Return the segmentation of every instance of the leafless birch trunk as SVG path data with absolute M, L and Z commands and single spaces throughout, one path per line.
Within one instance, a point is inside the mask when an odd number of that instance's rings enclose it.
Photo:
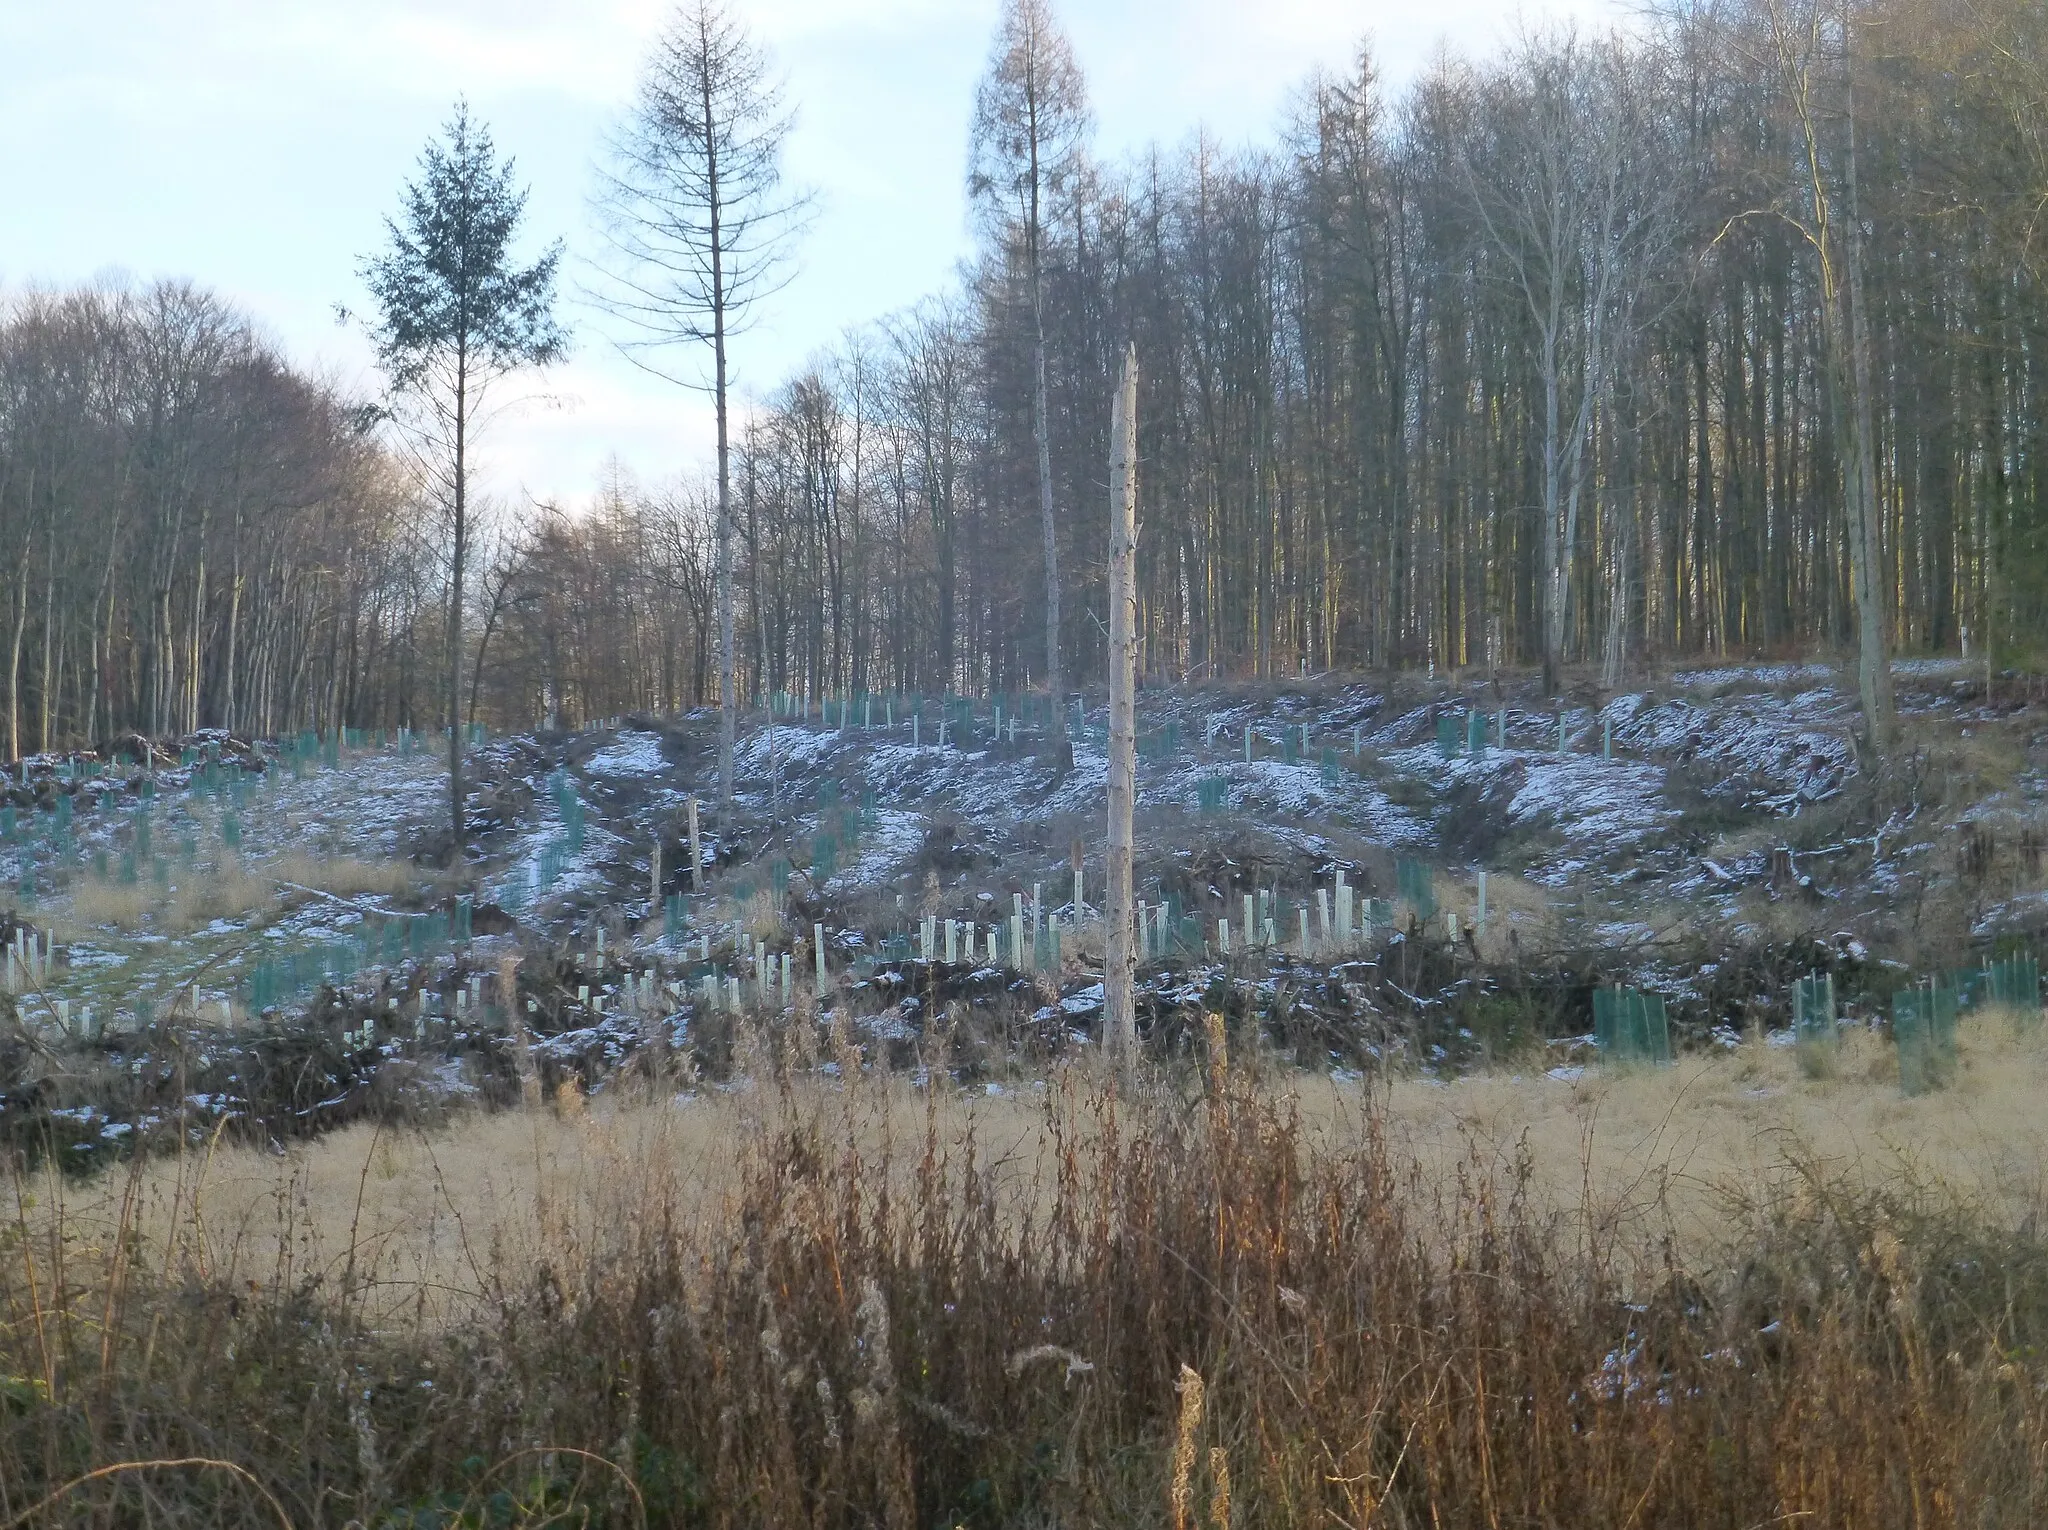
M 1134 719 L 1136 596 L 1135 569 L 1137 480 L 1136 475 L 1136 419 L 1137 358 L 1134 345 L 1128 348 L 1113 408 L 1110 469 L 1111 507 L 1109 590 L 1109 708 L 1110 714 L 1104 1037 L 1117 1066 L 1127 1071 L 1135 1061 L 1133 882 L 1133 820 L 1135 801 L 1135 732 Z

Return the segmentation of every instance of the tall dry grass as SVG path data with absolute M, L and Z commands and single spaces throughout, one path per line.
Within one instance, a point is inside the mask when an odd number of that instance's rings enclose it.
M 1996 1525 L 2034 1523 L 2048 1505 L 2048 1262 L 2031 1230 L 1969 1200 L 1926 1196 L 1912 1176 L 1845 1176 L 1794 1152 L 1770 1197 L 1710 1221 L 1586 1152 L 1577 1198 L 1555 1183 L 1549 1105 L 1527 1109 L 1527 1145 L 1502 1137 L 1515 1111 L 1469 1104 L 1429 1116 L 1402 1090 L 1321 1094 L 1229 1059 L 1217 1030 L 1202 1069 L 1126 1086 L 1075 1068 L 997 1098 L 877 1077 L 839 1036 L 824 1076 L 798 1046 L 747 1053 L 747 1088 L 582 1102 L 480 1119 L 438 1138 L 358 1128 L 286 1160 L 194 1147 L 91 1188 L 15 1173 L 0 1288 L 0 1526 L 58 1516 L 111 1523 L 928 1525 Z M 1684 1097 L 1724 1085 L 1676 1073 L 1608 1086 L 1595 1120 L 1684 1116 Z
M 188 934 L 221 919 L 234 919 L 273 905 L 296 888 L 343 898 L 363 895 L 402 896 L 413 889 L 418 879 L 415 869 L 401 861 L 371 861 L 292 850 L 251 861 L 231 854 L 217 864 L 182 868 L 169 890 L 160 890 L 146 879 L 131 883 L 75 878 L 53 921 L 60 937 L 68 942 L 107 928 L 129 933 L 147 928 L 165 934 Z

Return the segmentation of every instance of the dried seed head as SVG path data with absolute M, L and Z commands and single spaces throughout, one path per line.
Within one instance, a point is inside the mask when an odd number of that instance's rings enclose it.
M 1205 1389 L 1200 1375 L 1187 1365 L 1182 1364 L 1176 1389 L 1180 1394 L 1180 1405 L 1169 1493 L 1169 1507 L 1174 1530 L 1189 1530 L 1191 1503 L 1191 1479 L 1196 1457 L 1195 1438 L 1200 1428 L 1204 1411 Z
M 1231 1483 L 1227 1451 L 1219 1447 L 1212 1447 L 1208 1454 L 1212 1488 L 1209 1516 L 1212 1530 L 1229 1530 L 1231 1506 Z

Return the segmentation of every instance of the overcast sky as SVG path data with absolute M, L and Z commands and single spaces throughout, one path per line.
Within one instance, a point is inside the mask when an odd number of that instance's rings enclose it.
M 364 301 L 354 272 L 455 96 L 465 94 L 530 186 L 530 249 L 559 234 L 575 254 L 588 248 L 586 201 L 601 137 L 629 95 L 640 57 L 667 7 L 660 0 L 0 0 L 0 285 L 72 284 L 107 272 L 195 278 L 245 307 L 296 359 L 368 392 L 377 386 L 362 340 L 335 324 L 333 306 Z M 788 171 L 820 196 L 797 276 L 736 354 L 739 385 L 762 394 L 836 337 L 944 287 L 968 247 L 964 190 L 965 139 L 974 86 L 986 62 L 998 0 L 735 0 L 773 50 L 799 114 Z M 1058 6 L 1090 85 L 1101 158 L 1184 141 L 1201 125 L 1224 144 L 1270 141 L 1292 93 L 1315 67 L 1343 68 L 1368 34 L 1389 83 L 1409 81 L 1442 49 L 1493 52 L 1524 20 L 1572 14 L 1604 24 L 1619 8 L 1602 0 L 1062 0 Z M 708 412 L 699 399 L 639 372 L 609 348 L 597 317 L 569 308 L 578 351 L 534 386 L 537 397 L 495 423 L 485 446 L 488 484 L 502 497 L 586 498 L 611 454 L 649 481 L 699 466 L 709 453 Z

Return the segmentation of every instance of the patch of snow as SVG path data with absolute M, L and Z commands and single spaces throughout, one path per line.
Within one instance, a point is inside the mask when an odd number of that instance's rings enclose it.
M 590 756 L 583 764 L 582 769 L 587 775 L 619 778 L 642 777 L 663 773 L 668 768 L 659 735 L 636 734 L 622 738 L 616 743 Z
M 1104 986 L 1098 982 L 1060 1000 L 1059 1008 L 1070 1015 L 1083 1015 L 1101 1009 L 1105 1000 Z

